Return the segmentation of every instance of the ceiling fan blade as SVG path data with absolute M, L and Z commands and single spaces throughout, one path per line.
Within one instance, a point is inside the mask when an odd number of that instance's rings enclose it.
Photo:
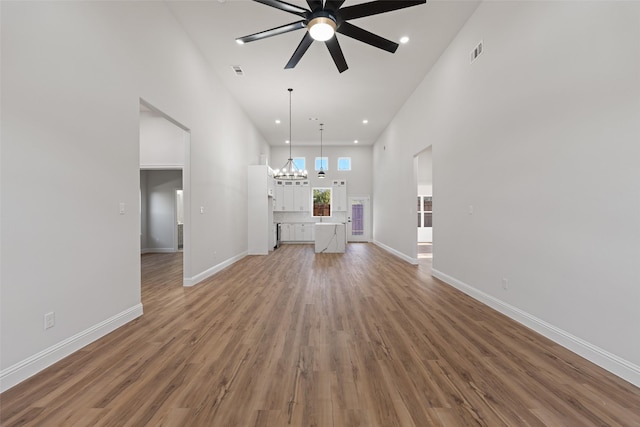
M 324 42 L 328 48 L 330 53 L 337 68 L 340 73 L 347 71 L 348 67 L 341 48 L 336 37 L 335 36 Z
M 337 29 L 337 32 L 355 39 L 370 45 L 392 53 L 395 53 L 399 45 L 394 42 L 372 33 L 347 22 L 343 22 Z
M 326 0 L 325 5 L 325 9 L 327 9 L 331 10 L 335 12 L 336 11 L 341 7 L 345 0 Z
M 285 69 L 290 69 L 295 67 L 310 46 L 313 42 L 313 39 L 308 31 L 305 35 L 298 46 L 288 63 L 286 64 Z
M 252 41 L 259 40 L 281 34 L 300 29 L 305 28 L 305 21 L 298 21 L 283 26 L 274 28 L 250 35 L 238 38 L 236 40 L 242 43 L 247 43 Z
M 342 19 L 347 20 L 359 18 L 383 13 L 427 3 L 426 0 L 417 0 L 413 1 L 409 0 L 398 0 L 390 1 L 386 1 L 374 1 L 350 6 L 340 9 L 340 15 Z
M 307 3 L 311 11 L 313 11 L 317 9 L 321 9 L 323 8 L 323 4 L 322 0 L 307 0 Z
M 253 0 L 256 2 L 264 4 L 275 8 L 281 10 L 291 13 L 295 14 L 304 18 L 306 18 L 308 11 L 305 9 L 295 5 L 290 4 L 280 0 Z

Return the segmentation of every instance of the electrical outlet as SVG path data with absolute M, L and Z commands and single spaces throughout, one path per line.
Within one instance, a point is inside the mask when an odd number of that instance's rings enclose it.
M 44 315 L 44 330 L 49 329 L 55 326 L 55 313 L 53 312 L 49 312 Z
M 506 278 L 502 278 L 502 288 L 505 290 L 509 289 L 508 288 L 508 279 Z

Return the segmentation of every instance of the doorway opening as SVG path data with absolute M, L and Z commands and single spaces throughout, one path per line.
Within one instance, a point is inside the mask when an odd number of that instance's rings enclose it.
M 425 149 L 416 155 L 415 161 L 417 192 L 417 248 L 416 253 L 418 262 L 431 262 L 433 255 L 433 187 L 432 172 L 433 168 L 432 161 L 432 145 Z
M 140 99 L 139 143 L 140 155 L 140 230 L 141 254 L 160 253 L 175 257 L 182 270 L 182 283 L 184 286 L 185 278 L 190 277 L 190 181 L 190 130 L 144 100 Z

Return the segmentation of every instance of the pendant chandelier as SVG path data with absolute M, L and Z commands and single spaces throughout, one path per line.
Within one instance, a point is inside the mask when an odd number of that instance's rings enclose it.
M 274 178 L 282 180 L 303 180 L 308 178 L 307 170 L 302 170 L 297 167 L 294 163 L 291 152 L 291 146 L 293 145 L 293 141 L 291 135 L 292 124 L 291 115 L 291 94 L 294 89 L 290 88 L 289 89 L 289 158 L 283 167 L 274 171 Z
M 323 160 L 322 143 L 323 139 L 322 140 L 323 129 L 323 125 L 321 122 L 320 127 L 320 169 L 318 173 L 318 178 L 323 179 L 325 178 L 325 173 L 323 169 L 323 165 L 324 161 Z

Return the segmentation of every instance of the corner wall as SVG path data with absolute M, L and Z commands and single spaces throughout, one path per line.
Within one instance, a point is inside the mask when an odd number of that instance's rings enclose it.
M 194 277 L 202 278 L 218 265 L 243 257 L 247 249 L 247 163 L 270 149 L 162 2 L 1 2 L 1 97 L 2 101 L 1 214 L 0 390 L 6 389 L 132 319 L 142 314 L 140 279 L 139 156 L 139 103 L 142 98 L 188 128 L 191 134 L 190 193 L 191 207 L 191 257 L 189 269 Z M 44 331 L 43 315 L 55 311 L 56 327 Z
M 640 4 L 633 2 L 483 2 L 374 146 L 374 240 L 409 257 L 415 245 L 413 156 L 429 145 L 433 145 L 434 227 L 434 274 L 635 384 L 640 386 L 640 345 L 632 325 L 640 325 L 640 269 L 640 197 L 640 143 Z M 482 40 L 485 46 L 482 55 L 470 65 L 470 52 Z

